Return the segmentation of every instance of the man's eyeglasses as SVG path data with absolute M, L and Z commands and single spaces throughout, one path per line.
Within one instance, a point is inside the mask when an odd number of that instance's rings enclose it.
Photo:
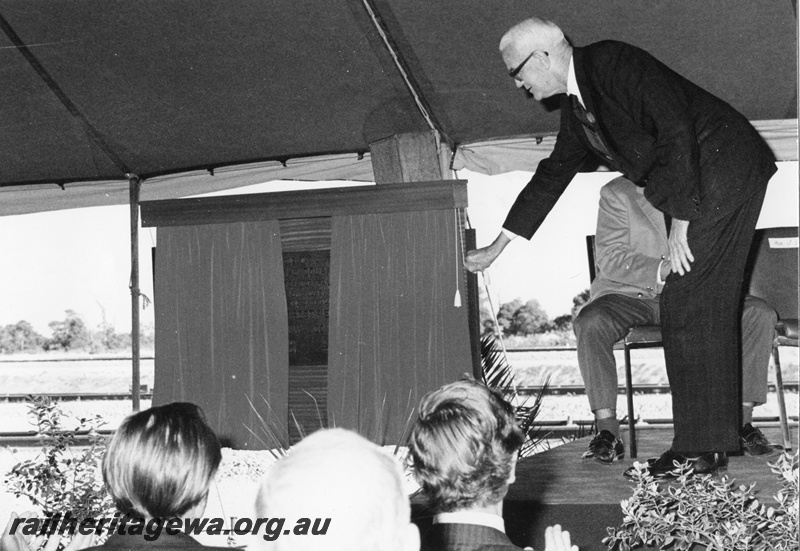
M 521 80 L 517 78 L 518 74 L 529 60 L 533 57 L 538 50 L 535 50 L 529 54 L 521 63 L 514 68 L 509 70 L 508 73 L 510 77 L 516 80 Z M 547 56 L 549 56 L 548 52 L 542 52 Z

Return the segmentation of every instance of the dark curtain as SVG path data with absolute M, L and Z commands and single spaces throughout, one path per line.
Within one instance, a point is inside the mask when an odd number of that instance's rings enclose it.
M 283 445 L 286 441 L 288 382 L 288 334 L 280 233 L 278 221 L 255 222 L 159 228 L 155 267 L 156 343 L 154 405 L 175 401 L 192 401 L 203 407 L 213 428 L 228 447 L 261 449 L 275 447 L 274 436 Z
M 454 210 L 333 217 L 332 222 L 330 323 L 329 332 L 328 412 L 330 425 L 352 429 L 379 443 L 397 443 L 402 439 L 410 417 L 425 393 L 472 371 L 460 239 L 457 234 Z M 457 284 L 464 299 L 462 308 L 453 306 Z

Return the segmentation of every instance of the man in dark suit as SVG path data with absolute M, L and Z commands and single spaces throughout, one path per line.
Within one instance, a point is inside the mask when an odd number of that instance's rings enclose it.
M 413 464 L 415 476 L 430 507 L 437 513 L 430 530 L 422 536 L 422 551 L 520 551 L 506 536 L 502 514 L 503 499 L 515 477 L 516 458 L 525 436 L 516 424 L 513 409 L 498 393 L 475 381 L 464 380 L 446 385 L 424 397 L 420 405 L 418 418 L 413 426 L 409 440 L 409 451 Z M 571 546 L 569 533 L 556 526 L 546 528 L 545 551 L 577 551 L 577 546 Z
M 509 211 L 503 231 L 491 245 L 468 253 L 465 265 L 474 272 L 488 268 L 514 236 L 531 237 L 577 172 L 594 158 L 644 188 L 647 200 L 668 218 L 671 271 L 661 296 L 662 326 L 666 364 L 672 390 L 675 436 L 670 450 L 647 464 L 652 474 L 669 476 L 675 461 L 691 463 L 697 473 L 713 472 L 727 464 L 727 453 L 739 450 L 740 409 L 738 308 L 746 258 L 769 179 L 776 170 L 773 154 L 751 124 L 730 105 L 690 82 L 640 48 L 611 40 L 573 49 L 555 23 L 532 17 L 511 28 L 501 40 L 500 50 L 511 77 L 538 100 L 561 94 L 561 128 L 552 155 L 542 162 Z
M 579 366 L 598 431 L 584 456 L 607 464 L 624 456 L 624 446 L 620 436 L 616 410 L 618 381 L 613 346 L 634 325 L 660 325 L 659 295 L 670 267 L 667 236 L 663 215 L 644 198 L 644 189 L 619 176 L 601 188 L 595 242 L 597 274 L 591 285 L 591 299 L 580 311 L 573 323 L 577 340 Z M 740 436 L 743 452 L 749 455 L 765 455 L 776 449 L 752 423 L 754 406 L 766 403 L 768 367 L 778 315 L 769 304 L 758 298 L 746 295 L 741 320 L 742 348 L 742 425 Z

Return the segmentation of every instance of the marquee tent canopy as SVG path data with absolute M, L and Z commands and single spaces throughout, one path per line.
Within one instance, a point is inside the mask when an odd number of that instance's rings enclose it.
M 250 178 L 370 179 L 371 170 L 365 158 L 371 142 L 397 133 L 437 130 L 469 167 L 469 154 L 487 145 L 513 145 L 500 151 L 526 157 L 539 139 L 556 133 L 559 115 L 550 103 L 540 104 L 513 86 L 497 52 L 498 39 L 510 25 L 532 14 L 555 20 L 576 46 L 604 39 L 624 40 L 645 48 L 679 72 L 731 103 L 751 120 L 774 126 L 796 140 L 797 96 L 797 22 L 795 1 L 693 0 L 545 0 L 534 3 L 522 0 L 441 2 L 426 0 L 334 0 L 311 2 L 288 0 L 0 0 L 0 98 L 0 196 L 27 203 L 24 208 L 5 207 L 5 214 L 48 208 L 58 186 L 108 202 L 127 202 L 127 197 L 104 199 L 115 185 L 122 190 L 131 174 L 142 180 L 142 199 L 170 196 L 170 190 L 206 190 L 242 184 L 230 176 L 234 167 Z M 41 203 L 23 198 L 30 190 L 42 194 Z

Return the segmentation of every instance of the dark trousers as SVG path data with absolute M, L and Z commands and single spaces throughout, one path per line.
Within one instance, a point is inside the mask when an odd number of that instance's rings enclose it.
M 728 452 L 739 450 L 738 432 L 741 425 L 739 357 L 740 351 L 739 311 L 745 265 L 766 189 L 765 188 L 728 215 L 716 217 L 711 215 L 689 222 L 688 243 L 694 257 L 690 272 L 682 276 L 675 273 L 669 275 L 661 295 L 661 320 L 666 366 L 672 392 L 674 431 L 673 450 L 680 453 L 717 451 Z

